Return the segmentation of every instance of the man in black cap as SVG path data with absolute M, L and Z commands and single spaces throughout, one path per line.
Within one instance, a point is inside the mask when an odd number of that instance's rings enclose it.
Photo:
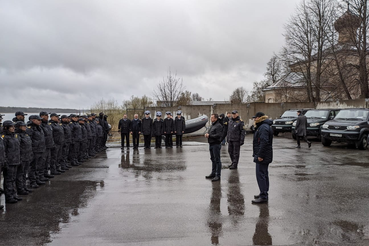
M 210 155 L 212 163 L 212 171 L 210 175 L 206 176 L 207 179 L 212 179 L 213 182 L 220 181 L 221 173 L 221 162 L 220 160 L 221 140 L 223 136 L 223 126 L 220 119 L 219 119 L 217 114 L 212 114 L 211 116 L 211 120 L 212 124 L 209 129 L 207 134 L 205 134 L 205 137 L 208 138 L 209 147 Z
M 244 139 L 246 134 L 245 128 L 244 130 L 244 122 L 240 118 L 237 110 L 233 110 L 235 111 L 232 111 L 232 118 L 229 120 L 228 125 L 227 139 L 228 143 L 228 151 L 232 162 L 230 166 L 229 165 L 229 169 L 237 169 L 238 167 L 239 160 L 240 154 L 240 145 L 241 147 L 244 143 Z
M 0 136 L 0 185 L 1 183 L 1 176 L 3 168 L 5 165 L 5 149 L 2 136 Z M 0 205 L 0 209 L 3 209 L 4 206 L 2 205 Z M 0 196 L 3 192 L 3 191 L 1 188 L 0 192 Z
M 97 118 L 95 119 L 97 124 L 96 127 L 97 138 L 96 141 L 96 151 L 98 152 L 102 151 L 102 143 L 104 135 L 103 131 L 103 127 L 100 124 L 100 118 Z
M 164 123 L 163 119 L 161 119 L 162 114 L 161 112 L 157 112 L 156 114 L 156 118 L 153 123 L 153 136 L 155 136 L 155 147 L 156 149 L 161 148 L 162 136 L 164 133 Z
M 77 166 L 81 164 L 78 161 L 78 157 L 80 149 L 80 143 L 82 140 L 82 129 L 80 125 L 78 120 L 79 120 L 78 116 L 75 114 L 71 114 L 70 116 L 72 124 L 70 125 L 72 133 L 72 141 L 70 147 L 70 157 L 71 165 L 73 166 Z
M 44 172 L 45 170 L 43 158 L 46 148 L 45 137 L 44 132 L 41 126 L 42 118 L 37 115 L 31 115 L 29 118 L 30 122 L 28 125 L 26 132 L 32 139 L 32 143 L 33 159 L 30 166 L 29 175 L 30 187 L 34 189 L 40 187 L 38 186 L 46 183 L 40 179 L 44 177 Z
M 39 178 L 41 181 L 45 181 L 49 180 L 46 178 L 52 178 L 54 174 L 55 175 L 59 175 L 55 172 L 50 174 L 48 173 L 50 169 L 51 161 L 51 151 L 54 146 L 54 142 L 52 130 L 51 123 L 49 123 L 49 115 L 48 113 L 43 111 L 44 112 L 40 112 L 40 117 L 42 118 L 42 122 L 41 127 L 44 133 L 45 139 L 46 151 L 44 152 L 43 159 L 44 173 L 44 177 Z
M 86 123 L 84 118 L 82 117 L 81 116 L 78 120 L 79 124 L 81 127 L 82 137 L 81 139 L 79 153 L 78 158 L 78 162 L 82 163 L 83 162 L 87 160 L 87 156 L 86 155 L 88 138 L 87 131 L 85 124 Z
M 118 132 L 122 133 L 121 134 L 121 149 L 125 148 L 124 147 L 124 141 L 126 141 L 127 149 L 128 151 L 130 146 L 129 138 L 129 134 L 131 131 L 131 120 L 128 119 L 126 114 L 125 113 L 122 119 L 120 119 L 118 126 Z
M 91 114 L 87 115 L 88 119 L 87 119 L 90 127 L 91 133 L 91 139 L 89 143 L 89 151 L 88 149 L 89 156 L 93 157 L 94 156 L 96 155 L 95 149 L 96 141 L 96 124 L 93 118 L 93 116 L 94 115 Z
M 27 114 L 25 114 L 25 113 L 21 111 L 17 111 L 15 114 L 15 116 L 12 121 L 15 122 L 21 121 L 24 122 L 24 119 Z
M 184 133 L 185 129 L 185 118 L 181 115 L 182 113 L 182 111 L 178 110 L 177 112 L 177 116 L 174 121 L 174 132 L 176 135 L 176 148 L 181 147 L 182 149 L 182 137 Z
M 254 117 L 254 129 L 255 129 L 253 141 L 253 157 L 256 164 L 256 177 L 260 192 L 259 195 L 255 195 L 252 201 L 253 204 L 267 203 L 268 201 L 269 182 L 268 169 L 269 164 L 273 161 L 273 146 L 272 148 L 273 140 L 273 131 L 272 127 L 273 122 L 262 112 L 258 112 Z
M 62 125 L 59 121 L 59 117 L 60 115 L 55 113 L 51 113 L 50 116 L 50 122 L 52 129 L 53 136 L 54 142 L 54 146 L 51 150 L 51 163 L 50 167 L 52 175 L 53 174 L 58 172 L 60 173 L 64 173 L 67 169 L 66 167 L 62 168 L 61 166 L 62 158 L 62 147 L 64 144 L 65 139 L 64 136 L 64 129 Z
M 150 149 L 151 147 L 151 142 L 152 132 L 153 122 L 150 116 L 150 111 L 145 111 L 145 116 L 142 120 L 141 127 L 141 132 L 143 133 L 144 137 L 144 148 L 146 149 Z
M 62 114 L 61 119 L 62 126 L 64 130 L 64 143 L 62 147 L 62 158 L 61 165 L 62 169 L 72 168 L 71 167 L 68 161 L 69 157 L 69 153 L 70 145 L 72 141 L 72 134 L 70 124 L 71 124 L 70 121 L 69 117 L 67 115 L 63 115 Z
M 174 126 L 174 122 L 172 118 L 171 117 L 171 112 L 167 111 L 169 112 L 166 112 L 167 117 L 164 120 L 164 127 L 165 143 L 165 147 L 167 148 L 171 148 L 173 147 L 172 134 L 173 136 Z
M 137 150 L 139 146 L 139 136 L 141 133 L 141 121 L 138 117 L 138 114 L 136 114 L 135 113 L 134 118 L 131 123 L 131 133 L 133 140 L 133 148 Z
M 87 134 L 86 149 L 85 154 L 86 152 L 85 156 L 87 160 L 89 158 L 93 155 L 90 156 L 90 146 L 92 142 L 92 132 L 90 122 L 88 118 L 88 115 L 84 115 L 83 118 L 85 122 L 85 126 Z
M 296 132 L 297 144 L 296 148 L 301 148 L 300 143 L 301 138 L 307 143 L 309 148 L 311 147 L 311 142 L 307 140 L 306 133 L 308 124 L 307 119 L 308 118 L 304 115 L 303 115 L 301 110 L 298 110 L 297 113 L 298 116 L 296 122 L 295 130 Z

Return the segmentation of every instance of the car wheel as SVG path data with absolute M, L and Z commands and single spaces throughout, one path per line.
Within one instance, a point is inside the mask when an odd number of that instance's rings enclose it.
M 358 146 L 357 144 L 358 149 L 365 150 L 368 148 L 368 136 L 365 134 L 364 134 L 361 139 L 359 143 L 358 141 Z
M 274 131 L 273 134 L 274 136 L 278 136 L 279 132 L 278 131 Z
M 324 146 L 329 147 L 331 145 L 332 141 L 329 139 L 327 139 L 323 137 L 321 137 L 321 141 L 323 145 Z

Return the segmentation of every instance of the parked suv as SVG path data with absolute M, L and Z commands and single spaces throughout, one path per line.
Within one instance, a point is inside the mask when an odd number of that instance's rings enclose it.
M 291 132 L 292 128 L 292 125 L 297 118 L 297 113 L 298 109 L 292 109 L 285 111 L 281 117 L 274 120 L 273 123 L 272 127 L 273 129 L 273 133 L 276 137 L 281 132 Z M 304 114 L 309 110 L 301 110 L 302 112 L 302 114 Z
M 306 132 L 307 136 L 314 136 L 318 138 L 319 139 L 321 139 L 321 126 L 328 121 L 334 119 L 340 110 L 341 109 L 314 109 L 307 111 L 305 115 L 307 118 L 308 125 L 307 126 L 307 130 Z M 296 135 L 295 131 L 296 121 L 295 121 L 292 126 L 292 135 L 294 139 L 296 139 Z
M 346 142 L 349 144 L 354 144 L 356 148 L 362 149 L 366 149 L 368 144 L 369 125 L 368 122 L 369 109 L 359 108 L 355 108 L 353 109 L 342 109 L 336 116 L 334 120 L 327 121 L 322 127 L 321 132 L 321 141 L 324 146 L 330 146 L 333 141 L 342 142 Z

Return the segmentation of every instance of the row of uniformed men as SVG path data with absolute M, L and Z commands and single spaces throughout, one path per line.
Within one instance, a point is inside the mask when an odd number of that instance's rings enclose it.
M 95 114 L 83 116 L 79 116 L 75 114 L 61 116 L 55 113 L 50 113 L 50 121 L 48 112 L 42 112 L 38 115 L 31 115 L 27 124 L 25 124 L 24 119 L 25 114 L 22 112 L 17 112 L 13 121 L 5 121 L 0 127 L 0 175 L 2 169 L 4 176 L 4 190 L 6 203 L 15 203 L 22 200 L 18 195 L 28 195 L 33 189 L 37 188 L 56 175 L 60 175 L 73 166 L 78 166 L 87 159 L 94 156 L 100 151 L 106 149 L 105 145 L 109 129 L 106 120 L 106 116 L 100 112 L 99 117 Z M 25 181 L 29 178 L 29 184 Z
M 144 145 L 145 149 L 149 149 L 151 144 L 151 139 L 153 135 L 156 141 L 155 148 L 161 148 L 162 136 L 165 135 L 165 148 L 173 148 L 172 135 L 176 135 L 176 147 L 182 147 L 182 136 L 185 131 L 185 119 L 182 115 L 182 113 L 180 110 L 176 112 L 177 116 L 174 120 L 171 112 L 166 112 L 166 117 L 163 121 L 161 112 L 156 112 L 156 119 L 152 120 L 150 116 L 150 111 L 145 111 L 145 117 L 141 120 L 139 119 L 137 114 L 134 115 L 134 119 L 132 121 L 128 119 L 126 114 L 119 122 L 118 129 L 121 133 L 121 145 L 123 150 L 125 140 L 127 148 L 129 148 L 129 134 L 131 134 L 133 138 L 133 145 L 134 149 L 137 149 L 139 144 L 139 135 L 142 133 L 144 136 Z

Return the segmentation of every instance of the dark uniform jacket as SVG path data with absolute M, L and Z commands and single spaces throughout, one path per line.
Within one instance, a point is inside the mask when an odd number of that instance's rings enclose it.
M 72 131 L 71 127 L 72 123 L 62 122 L 62 126 L 64 130 L 64 137 L 65 143 L 71 143 L 72 141 Z
M 0 136 L 0 169 L 1 171 L 1 167 L 5 164 L 5 149 L 2 136 Z
M 208 141 L 209 144 L 212 145 L 218 145 L 221 143 L 223 136 L 223 128 L 224 128 L 222 124 L 222 120 L 217 120 L 216 122 L 212 123 L 212 124 L 208 131 L 209 136 Z
M 20 161 L 23 162 L 28 162 L 32 161 L 33 157 L 32 144 L 32 140 L 28 134 L 27 133 L 20 130 L 17 131 L 18 135 L 18 139 L 20 143 Z
M 181 118 L 176 117 L 174 121 L 174 130 L 176 135 L 183 135 L 182 131 L 185 131 L 185 120 L 183 116 L 179 117 Z
M 141 130 L 141 120 L 139 119 L 133 119 L 131 122 L 131 131 L 134 132 L 140 132 Z
M 82 136 L 81 134 L 81 138 L 82 140 L 80 141 L 86 142 L 88 139 L 86 126 L 84 124 L 80 124 L 81 128 Z
M 233 118 L 229 120 L 228 124 L 227 141 L 230 142 L 230 141 L 239 142 L 242 144 L 244 143 L 244 139 L 246 134 L 246 132 L 244 129 L 244 122 L 238 117 L 234 119 Z
M 121 133 L 129 133 L 131 130 L 131 120 L 127 119 L 126 120 L 122 119 L 119 121 L 118 128 L 120 131 L 121 129 Z
M 103 129 L 101 125 L 99 124 L 97 124 L 96 127 L 97 137 L 99 137 L 100 138 L 104 136 L 103 133 Z
M 268 164 L 272 162 L 273 160 L 273 151 L 272 147 L 273 141 L 273 131 L 271 126 L 273 123 L 272 121 L 266 118 L 261 118 L 259 122 L 257 123 L 256 124 L 254 136 L 253 141 L 253 152 L 254 162 L 258 162 L 257 159 L 258 157 L 263 158 L 262 164 Z
M 301 114 L 299 115 L 296 121 L 296 125 L 295 127 L 296 131 L 296 135 L 299 136 L 306 136 L 306 130 L 308 125 L 307 121 L 307 117 L 305 115 Z
M 72 142 L 78 142 L 82 141 L 82 128 L 78 122 L 76 121 L 74 122 L 73 122 L 71 126 L 72 136 Z
M 46 149 L 45 137 L 43 129 L 42 130 L 41 126 L 38 126 L 32 123 L 30 123 L 26 131 L 27 134 L 31 137 L 32 143 L 32 149 L 34 153 L 37 153 L 44 152 Z
M 143 118 L 142 120 L 141 127 L 141 131 L 143 134 L 144 135 L 151 135 L 152 133 L 152 128 L 153 122 L 151 118 L 151 117 L 147 118 Z
M 88 120 L 85 124 L 85 127 L 87 131 L 87 137 L 88 139 L 92 139 L 92 135 L 91 126 L 89 121 Z
M 5 152 L 5 166 L 9 166 L 20 165 L 20 143 L 18 139 L 18 134 L 9 132 L 4 134 L 3 137 Z
M 94 120 L 90 120 L 92 121 L 89 121 L 90 125 L 91 133 L 92 138 L 96 137 L 97 133 L 96 135 L 96 122 Z
M 160 136 L 164 134 L 164 123 L 163 119 L 157 120 L 159 119 L 155 119 L 153 123 L 153 136 Z
M 46 122 L 42 121 L 41 127 L 42 127 L 44 134 L 45 138 L 45 142 L 46 148 L 50 148 L 54 147 L 54 143 L 53 134 L 52 130 L 51 123 Z
M 64 129 L 61 123 L 57 122 L 51 120 L 50 122 L 53 130 L 53 135 L 54 143 L 57 145 L 63 145 L 65 140 L 64 139 Z
M 173 119 L 169 118 L 165 118 L 164 121 L 164 134 L 172 134 L 174 131 L 174 123 Z

